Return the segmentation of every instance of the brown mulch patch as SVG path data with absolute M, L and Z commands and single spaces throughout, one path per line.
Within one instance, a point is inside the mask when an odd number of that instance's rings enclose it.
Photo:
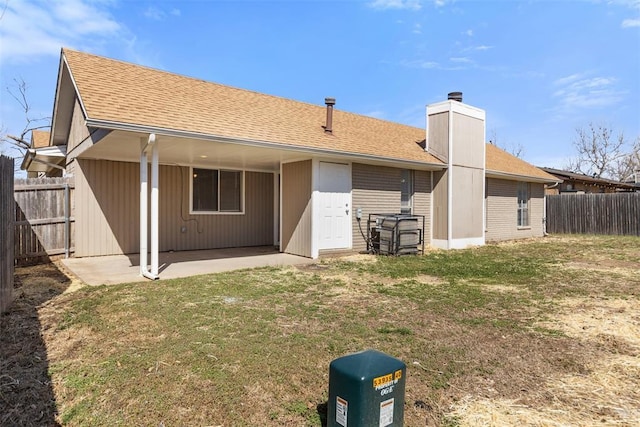
M 54 263 L 42 265 L 15 268 L 14 301 L 8 311 L 0 315 L 0 426 L 58 426 L 56 419 L 57 412 L 55 398 L 48 369 L 49 365 L 46 345 L 41 333 L 43 327 L 38 316 L 38 308 L 67 289 L 72 281 L 57 268 Z

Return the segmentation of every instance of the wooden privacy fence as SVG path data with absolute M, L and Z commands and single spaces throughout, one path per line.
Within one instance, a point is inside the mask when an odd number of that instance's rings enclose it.
M 566 194 L 546 196 L 546 210 L 547 232 L 553 233 L 620 235 L 631 235 L 640 236 L 640 193 L 615 193 L 611 194 Z
M 13 300 L 14 274 L 14 247 L 13 243 L 14 239 L 14 159 L 4 156 L 0 156 L 0 314 L 7 310 Z
M 15 259 L 17 264 L 26 264 L 41 261 L 53 255 L 63 255 L 68 256 L 74 251 L 73 178 L 32 178 L 16 180 L 14 189 L 15 201 Z

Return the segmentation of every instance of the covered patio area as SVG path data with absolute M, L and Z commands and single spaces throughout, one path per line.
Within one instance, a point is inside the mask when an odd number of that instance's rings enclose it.
M 272 246 L 262 246 L 258 247 L 250 247 L 189 251 L 182 251 L 160 252 L 159 257 L 159 270 L 162 280 L 243 269 L 271 266 L 300 265 L 308 264 L 315 261 L 308 258 L 282 253 Z M 85 283 L 90 285 L 113 284 L 146 281 L 140 274 L 140 262 L 138 253 L 129 255 L 119 255 L 62 259 L 63 265 Z

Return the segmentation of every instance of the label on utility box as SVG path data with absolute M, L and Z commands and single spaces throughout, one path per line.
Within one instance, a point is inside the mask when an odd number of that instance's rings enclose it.
M 336 422 L 343 427 L 347 427 L 347 421 L 348 403 L 347 401 L 337 396 L 336 399 Z
M 394 402 L 394 398 L 392 398 L 387 400 L 380 403 L 380 410 L 379 427 L 385 427 L 393 424 Z

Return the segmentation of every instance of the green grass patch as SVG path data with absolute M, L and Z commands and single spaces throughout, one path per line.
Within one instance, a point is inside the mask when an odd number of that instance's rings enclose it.
M 61 313 L 57 331 L 68 335 L 81 330 L 88 336 L 73 353 L 74 362 L 52 361 L 50 375 L 63 386 L 66 395 L 58 401 L 60 418 L 64 425 L 298 425 L 321 426 L 319 403 L 326 400 L 329 361 L 348 353 L 372 347 L 400 358 L 407 364 L 413 398 L 432 396 L 445 399 L 477 381 L 480 389 L 487 377 L 516 391 L 538 385 L 540 375 L 557 368 L 568 374 L 582 369 L 580 362 L 560 347 L 567 338 L 561 331 L 539 327 L 537 323 L 549 319 L 561 298 L 627 294 L 640 284 L 622 270 L 614 274 L 577 268 L 589 257 L 598 257 L 591 265 L 612 261 L 625 262 L 638 258 L 640 239 L 572 238 L 565 240 L 556 238 L 454 251 L 432 251 L 423 256 L 379 257 L 373 262 L 324 261 L 323 269 L 310 271 L 276 267 L 151 282 L 82 289 L 69 298 Z M 425 423 L 421 413 L 407 411 L 406 425 Z M 440 425 L 458 425 L 459 420 L 439 413 Z M 539 369 L 514 378 L 513 370 Z M 536 361 L 515 366 L 516 360 Z M 508 375 L 509 381 L 499 382 L 500 375 Z M 544 350 L 555 356 L 534 353 Z

